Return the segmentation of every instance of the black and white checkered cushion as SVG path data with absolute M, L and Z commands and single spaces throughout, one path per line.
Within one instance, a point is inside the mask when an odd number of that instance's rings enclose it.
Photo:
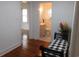
M 53 50 L 61 52 L 62 50 L 64 52 L 64 56 L 65 54 L 67 49 L 67 45 L 68 45 L 67 41 L 63 39 L 60 37 L 58 38 L 57 38 L 53 41 L 54 42 L 50 44 L 48 48 Z

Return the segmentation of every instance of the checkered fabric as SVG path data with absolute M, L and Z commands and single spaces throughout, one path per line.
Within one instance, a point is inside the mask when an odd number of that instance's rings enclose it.
M 61 52 L 62 50 L 64 52 L 64 56 L 66 54 L 67 46 L 68 46 L 68 42 L 65 40 L 61 38 L 63 37 L 58 37 L 60 38 L 56 38 L 53 42 L 53 43 L 50 44 L 48 48 L 52 49 L 53 50 Z

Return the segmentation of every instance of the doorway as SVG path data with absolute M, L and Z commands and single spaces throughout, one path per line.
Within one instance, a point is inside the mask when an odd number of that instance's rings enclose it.
M 23 49 L 27 48 L 27 45 L 29 37 L 29 26 L 28 15 L 27 2 L 26 1 L 22 1 L 21 3 L 22 11 L 22 22 L 21 31 L 22 35 L 21 33 L 22 39 L 22 45 Z
M 40 3 L 39 8 L 39 12 L 40 24 L 40 40 L 48 42 L 51 42 L 51 26 L 52 14 L 52 3 L 50 2 L 43 2 L 45 3 Z

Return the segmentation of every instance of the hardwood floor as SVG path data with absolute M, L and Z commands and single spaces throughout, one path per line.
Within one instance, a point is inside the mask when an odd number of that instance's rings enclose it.
M 27 47 L 25 48 L 24 48 L 21 46 L 8 53 L 3 56 L 4 57 L 39 57 L 40 56 L 40 52 L 41 52 L 39 48 L 42 44 L 44 47 L 48 47 L 49 43 L 50 42 L 46 42 L 38 40 L 29 39 L 27 43 Z

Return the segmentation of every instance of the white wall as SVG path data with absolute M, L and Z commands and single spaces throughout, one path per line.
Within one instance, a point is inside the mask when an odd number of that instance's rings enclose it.
M 20 2 L 5 2 L 7 1 L 3 2 L 0 1 L 0 53 L 4 52 L 4 51 L 8 50 L 13 47 L 16 46 L 16 45 L 21 43 L 21 34 L 20 30 L 21 24 L 21 11 Z
M 53 3 L 52 16 L 52 38 L 53 40 L 54 32 L 57 32 L 59 27 L 59 22 L 64 20 L 68 22 L 69 26 L 72 27 L 73 17 L 74 5 L 74 1 L 72 2 L 73 1 L 68 2 L 70 1 L 62 1 L 58 2 L 59 1 L 55 2 L 51 2 Z
M 70 49 L 70 56 L 77 57 L 79 57 L 79 2 L 76 2 L 75 5 L 74 18 L 73 26 L 72 39 L 71 44 L 72 42 Z
M 33 2 L 29 2 L 27 3 L 28 7 L 27 5 L 28 12 L 28 16 L 29 26 L 30 29 L 29 30 L 29 38 L 32 39 L 39 39 L 39 30 L 40 32 L 39 23 L 40 25 L 39 20 L 39 2 L 35 2 L 37 1 Z

